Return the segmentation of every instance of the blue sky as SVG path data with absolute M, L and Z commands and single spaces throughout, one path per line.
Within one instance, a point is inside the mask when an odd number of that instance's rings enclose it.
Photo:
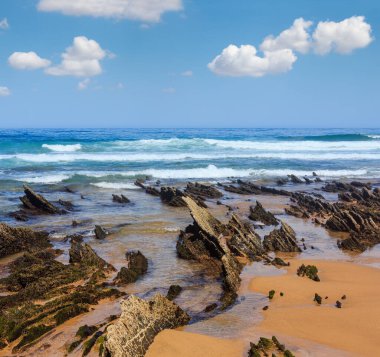
M 103 3 L 98 13 L 84 4 L 83 8 L 72 9 L 71 3 L 81 4 L 83 0 L 0 0 L 0 127 L 380 127 L 380 49 L 378 41 L 380 26 L 380 4 L 378 0 L 238 0 L 234 1 L 218 0 L 160 0 L 130 0 L 109 0 L 106 5 L 100 0 L 89 0 L 94 4 Z M 301 50 L 292 41 L 276 38 L 283 31 L 292 27 L 293 21 L 300 18 L 314 23 L 303 27 L 308 36 Z M 267 56 L 263 51 L 263 39 L 273 34 L 275 42 Z M 321 26 L 320 36 L 314 37 L 317 26 Z M 28 52 L 34 52 L 38 59 L 25 56 Z M 123 11 L 115 10 L 113 4 L 122 5 Z M 62 63 L 62 53 L 71 63 Z M 86 53 L 77 50 L 85 48 Z M 207 66 L 215 59 L 214 65 Z

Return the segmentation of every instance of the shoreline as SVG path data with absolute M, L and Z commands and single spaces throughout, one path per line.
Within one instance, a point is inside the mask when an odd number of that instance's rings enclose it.
M 95 216 L 106 220 L 99 222 L 110 231 L 105 240 L 97 240 L 90 234 L 84 235 L 84 242 L 89 243 L 99 255 L 118 270 L 125 265 L 125 251 L 138 249 L 148 256 L 149 266 L 147 276 L 121 290 L 125 294 L 137 294 L 145 299 L 157 292 L 165 294 L 170 285 L 177 284 L 183 286 L 184 292 L 175 300 L 178 305 L 196 316 L 200 313 L 206 318 L 180 329 L 159 333 L 146 355 L 150 357 L 160 356 L 163 352 L 167 356 L 201 356 L 201 351 L 206 351 L 211 355 L 231 356 L 246 355 L 250 343 L 263 335 L 267 336 L 276 335 L 297 354 L 304 356 L 314 355 L 333 356 L 336 351 L 359 352 L 339 343 L 333 343 L 327 338 L 312 338 L 323 326 L 319 325 L 307 335 L 271 324 L 270 315 L 275 311 L 282 311 L 276 308 L 277 298 L 270 302 L 268 311 L 260 310 L 267 302 L 265 296 L 271 288 L 269 284 L 279 284 L 288 277 L 287 270 L 293 273 L 298 263 L 311 261 L 322 267 L 321 278 L 330 280 L 329 270 L 333 271 L 342 265 L 351 269 L 369 269 L 372 273 L 376 268 L 363 267 L 357 264 L 380 266 L 378 247 L 363 253 L 348 254 L 337 247 L 337 240 L 347 238 L 347 233 L 327 231 L 323 226 L 315 224 L 312 220 L 291 216 L 284 212 L 291 202 L 290 196 L 259 193 L 244 195 L 225 191 L 223 187 L 214 185 L 223 192 L 222 204 L 217 203 L 217 199 L 207 199 L 207 210 L 225 226 L 236 215 L 245 222 L 249 222 L 261 240 L 276 228 L 249 220 L 252 206 L 259 200 L 265 209 L 275 215 L 277 220 L 290 225 L 294 230 L 299 245 L 305 247 L 294 253 L 277 252 L 276 256 L 291 263 L 290 268 L 280 268 L 240 258 L 246 265 L 241 275 L 242 282 L 238 294 L 238 300 L 228 309 L 209 316 L 201 313 L 221 292 L 215 277 L 206 275 L 201 262 L 178 259 L 176 248 L 179 233 L 193 221 L 187 209 L 167 206 L 164 202 L 138 189 L 132 191 L 132 205 L 120 206 L 116 203 L 110 203 L 109 190 L 94 190 L 94 197 L 84 200 L 86 205 L 93 205 L 96 198 L 116 212 L 125 206 L 126 213 L 113 219 L 109 212 L 104 216 L 100 212 Z M 68 343 L 74 339 L 75 331 L 84 323 L 99 324 L 106 316 L 99 312 L 93 314 L 91 306 L 90 312 L 68 321 L 37 341 L 36 345 L 25 351 L 32 354 L 34 350 L 41 354 L 44 348 L 47 357 L 54 350 L 64 354 Z M 69 263 L 67 251 L 70 246 L 62 234 L 68 228 L 60 223 L 67 221 L 67 216 L 48 216 L 50 220 L 55 219 L 61 229 L 50 239 L 54 246 L 62 249 L 64 253 L 56 259 L 65 264 Z M 291 300 L 289 294 L 289 304 L 283 316 L 291 316 L 296 309 L 301 309 L 299 314 L 307 316 L 301 306 L 313 304 L 312 299 L 305 301 Z M 100 301 L 94 308 L 98 311 L 107 306 L 116 312 L 120 311 L 119 300 L 107 302 Z M 303 192 L 306 188 L 308 193 L 319 192 L 314 184 L 298 186 L 290 184 L 291 192 Z M 21 256 L 17 255 L 0 260 L 0 272 L 4 275 L 9 273 L 6 267 L 9 261 Z M 369 309 L 373 302 L 366 299 L 363 309 L 348 318 L 353 320 Z M 294 289 L 309 283 L 305 278 L 296 277 Z M 43 215 L 36 226 L 43 227 L 47 225 Z M 368 290 L 368 295 L 380 296 L 379 291 Z M 0 351 L 0 356 L 9 356 L 9 349 Z M 96 220 L 84 222 L 84 227 L 90 227 Z M 144 214 L 147 206 L 153 208 L 149 215 Z M 326 316 L 325 327 L 329 326 L 331 316 Z M 283 287 L 285 294 L 281 301 L 288 301 L 288 294 Z M 356 296 L 351 290 L 347 289 L 347 296 Z M 326 193 L 330 200 L 338 194 Z M 373 346 L 373 340 L 360 342 Z M 337 335 L 341 327 L 337 324 L 334 328 Z M 252 288 L 252 280 L 261 284 Z M 80 355 L 80 350 L 75 350 L 73 356 Z M 352 336 L 361 332 L 353 329 Z M 273 259 L 275 255 L 271 251 L 268 256 Z M 96 348 L 88 355 L 94 357 Z M 106 282 L 112 283 L 113 274 Z M 372 282 L 366 281 L 366 289 Z M 307 325 L 312 324 L 312 320 L 308 320 Z M 278 319 L 283 315 L 274 315 Z M 345 308 L 338 310 L 345 313 Z M 334 335 L 335 341 L 340 336 Z M 111 191 L 118 193 L 123 190 Z

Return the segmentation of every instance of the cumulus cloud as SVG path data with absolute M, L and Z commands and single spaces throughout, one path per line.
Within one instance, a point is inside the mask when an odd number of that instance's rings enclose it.
M 9 24 L 7 18 L 2 18 L 4 19 L 0 20 L 0 28 L 1 30 L 5 30 L 9 29 Z
M 260 47 L 261 51 L 275 51 L 285 49 L 290 49 L 302 53 L 307 53 L 310 47 L 310 35 L 307 30 L 312 26 L 312 21 L 306 21 L 302 18 L 296 19 L 291 27 L 281 32 L 279 36 L 275 37 L 272 35 L 266 37 Z
M 100 61 L 105 58 L 107 54 L 95 40 L 91 40 L 84 36 L 79 36 L 74 38 L 72 46 L 68 47 L 62 55 L 62 61 L 59 65 L 50 67 L 45 70 L 47 74 L 55 76 L 65 76 L 88 77 L 96 76 L 102 73 L 102 69 Z
M 47 67 L 52 63 L 48 60 L 40 57 L 34 52 L 15 52 L 8 57 L 8 62 L 13 68 L 21 70 L 33 70 Z
M 180 11 L 182 8 L 182 0 L 74 0 L 40 0 L 38 4 L 38 9 L 41 11 L 52 12 L 50 11 L 60 12 L 66 15 L 82 16 L 83 15 L 97 17 L 115 18 L 120 19 L 125 18 L 135 20 L 139 20 L 147 22 L 159 22 L 163 13 L 171 11 Z
M 313 43 L 315 51 L 318 54 L 324 55 L 333 51 L 342 54 L 348 54 L 357 49 L 367 47 L 373 40 L 371 33 L 371 26 L 365 22 L 365 18 L 362 16 L 354 16 L 339 22 L 328 21 L 324 22 L 319 22 L 315 31 L 313 34 Z
M 291 49 L 283 49 L 271 52 L 272 51 L 265 52 L 263 57 L 258 56 L 256 48 L 250 45 L 243 45 L 239 47 L 234 45 L 230 45 L 221 52 L 212 62 L 208 64 L 208 68 L 213 72 L 219 75 L 226 76 L 232 76 L 237 77 L 242 76 L 261 77 L 267 74 L 274 74 L 283 73 L 291 70 L 293 64 L 297 59 L 297 58 Z
M 8 96 L 12 93 L 11 92 L 9 88 L 4 86 L 0 86 L 0 96 Z
M 272 35 L 266 37 L 260 45 L 261 55 L 253 45 L 243 45 L 239 47 L 232 44 L 225 48 L 212 62 L 208 64 L 208 68 L 216 74 L 224 76 L 242 76 L 261 77 L 268 74 L 276 74 L 290 71 L 297 59 L 295 52 L 305 54 L 312 50 L 317 54 L 323 55 L 333 51 L 342 54 L 348 54 L 357 49 L 363 48 L 369 45 L 373 40 L 371 33 L 371 26 L 365 22 L 364 16 L 355 16 L 339 22 L 319 22 L 311 36 L 312 22 L 299 18 L 294 21 L 291 27 L 283 31 L 276 37 Z

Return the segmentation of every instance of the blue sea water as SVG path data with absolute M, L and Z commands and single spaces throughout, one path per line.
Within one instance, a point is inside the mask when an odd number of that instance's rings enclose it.
M 10 130 L 0 130 L 0 184 L 18 185 L 22 182 L 42 184 L 73 183 L 83 183 L 105 188 L 131 188 L 136 177 L 147 176 L 153 179 L 168 180 L 185 180 L 196 179 L 219 180 L 231 177 L 237 177 L 257 179 L 271 179 L 293 173 L 301 176 L 311 175 L 313 171 L 326 178 L 367 178 L 380 177 L 380 129 L 40 129 Z

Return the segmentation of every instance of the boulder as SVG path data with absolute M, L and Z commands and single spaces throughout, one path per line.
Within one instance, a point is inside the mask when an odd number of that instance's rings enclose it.
M 255 207 L 251 206 L 250 211 L 249 218 L 254 221 L 258 221 L 263 223 L 266 225 L 273 225 L 277 226 L 279 223 L 277 219 L 275 217 L 271 212 L 265 210 L 262 205 L 259 201 L 256 201 L 256 205 Z
M 114 323 L 108 326 L 105 335 L 105 340 L 102 349 L 102 356 L 123 357 L 143 357 L 157 334 L 164 329 L 176 328 L 187 324 L 190 319 L 189 315 L 178 306 L 163 296 L 159 294 L 148 301 L 144 300 L 133 295 L 131 295 L 121 303 L 122 312 L 120 318 Z
M 301 252 L 301 250 L 297 244 L 297 242 L 294 230 L 288 225 L 284 222 L 281 222 L 281 228 L 273 230 L 270 234 L 264 237 L 263 246 L 268 251 L 272 251 L 277 252 L 275 251 L 288 252 Z

